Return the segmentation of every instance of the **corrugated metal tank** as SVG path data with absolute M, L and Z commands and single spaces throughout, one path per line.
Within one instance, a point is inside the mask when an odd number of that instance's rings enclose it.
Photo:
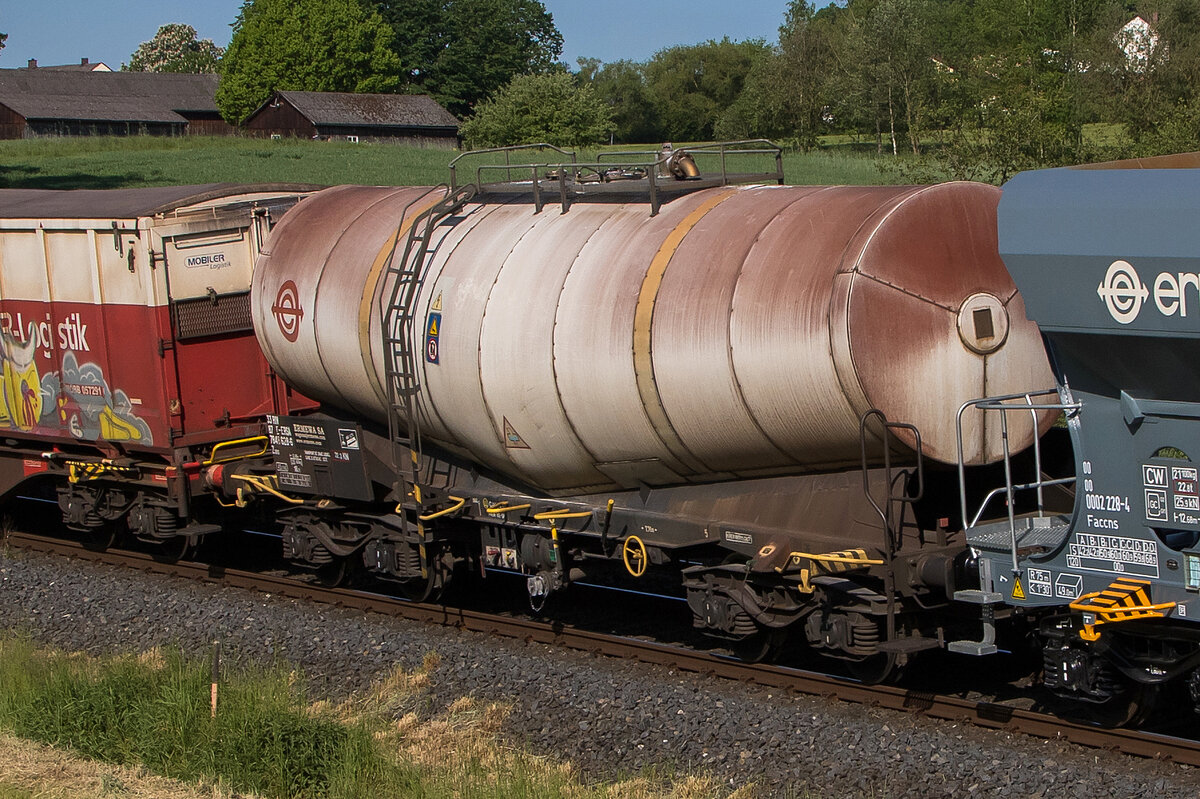
M 535 215 L 530 204 L 471 204 L 435 229 L 426 280 L 415 298 L 424 436 L 534 486 L 553 491 L 700 481 L 831 468 L 859 462 L 859 416 L 872 406 L 921 430 L 925 455 L 947 463 L 955 460 L 955 411 L 967 399 L 1054 385 L 1041 342 L 997 253 L 995 213 L 1000 190 L 983 184 L 950 183 L 926 187 L 731 187 L 702 190 L 670 202 L 652 218 L 645 203 L 575 203 L 566 214 L 553 207 Z M 387 418 L 378 277 L 394 245 L 402 254 L 408 220 L 442 195 L 418 188 L 334 187 L 306 199 L 279 223 L 255 269 L 253 301 L 256 331 L 271 363 L 295 388 L 337 406 L 379 420 Z M 1002 453 L 998 418 L 971 413 L 965 422 L 967 462 L 995 461 Z M 1033 423 L 1027 414 L 1010 414 L 1010 445 L 1015 451 L 1030 443 Z M 436 360 L 425 349 L 435 336 Z

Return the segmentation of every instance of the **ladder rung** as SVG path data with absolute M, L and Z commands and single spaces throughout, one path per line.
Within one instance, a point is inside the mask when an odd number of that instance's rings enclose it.
M 389 260 L 385 271 L 392 285 L 385 309 L 384 340 L 389 353 L 385 363 L 388 368 L 389 399 L 391 410 L 388 421 L 390 434 L 394 443 L 420 452 L 420 439 L 417 412 L 413 398 L 422 389 L 418 373 L 419 354 L 424 348 L 415 348 L 413 344 L 416 322 L 413 304 L 423 280 L 432 232 L 452 214 L 465 205 L 476 193 L 476 187 L 472 185 L 455 189 L 414 219 L 409 231 L 402 257 L 398 262 L 393 258 Z M 400 428 L 405 430 L 407 435 L 401 437 Z

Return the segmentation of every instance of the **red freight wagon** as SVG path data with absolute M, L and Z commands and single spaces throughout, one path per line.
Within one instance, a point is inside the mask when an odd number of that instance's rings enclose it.
M 254 262 L 271 227 L 310 187 L 213 185 L 96 191 L 0 190 L 0 433 L 7 443 L 0 468 L 0 492 L 9 493 L 29 476 L 60 472 L 70 477 L 58 493 L 68 524 L 90 530 L 127 515 L 136 531 L 157 539 L 210 528 L 189 526 L 189 483 L 199 480 L 196 464 L 211 465 L 263 449 L 262 417 L 312 406 L 306 399 L 289 393 L 264 360 L 252 330 L 248 291 Z

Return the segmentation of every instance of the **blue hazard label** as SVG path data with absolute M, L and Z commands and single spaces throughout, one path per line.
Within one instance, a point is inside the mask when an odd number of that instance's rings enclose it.
M 427 363 L 439 364 L 439 339 L 442 315 L 439 313 L 430 313 L 427 320 L 426 329 L 426 335 L 425 356 Z

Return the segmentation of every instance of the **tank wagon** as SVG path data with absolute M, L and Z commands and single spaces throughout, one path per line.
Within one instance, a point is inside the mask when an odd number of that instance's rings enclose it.
M 264 415 L 316 407 L 273 376 L 258 347 L 250 322 L 249 280 L 253 262 L 273 224 L 308 190 L 297 186 L 211 185 L 107 191 L 2 190 L 0 199 L 0 423 L 6 445 L 0 463 L 0 489 L 6 497 L 32 483 L 42 483 L 58 499 L 67 525 L 105 538 L 119 520 L 141 539 L 181 546 L 219 528 L 219 511 L 201 477 L 201 466 L 237 461 L 251 451 L 265 452 Z
M 999 209 L 1000 251 L 1046 341 L 1058 387 L 1055 394 L 1035 398 L 1034 405 L 1063 408 L 1073 448 L 1078 485 L 1073 508 L 1065 514 L 1021 515 L 968 527 L 967 540 L 978 556 L 982 587 L 994 600 L 1039 617 L 1047 686 L 1114 722 L 1144 714 L 1158 691 L 1182 685 L 1200 710 L 1200 473 L 1195 459 L 1200 455 L 1200 332 L 1200 234 L 1194 221 L 1200 210 L 1200 153 L 1020 174 L 1006 185 Z M 997 496 L 1038 489 L 1039 481 L 1008 480 Z
M 968 399 L 1052 382 L 1043 347 L 995 248 L 995 210 L 1000 190 L 967 182 L 928 187 L 788 187 L 777 172 L 732 176 L 723 161 L 714 169 L 658 180 L 655 166 L 627 181 L 628 170 L 563 164 L 522 167 L 532 179 L 435 188 L 335 187 L 305 198 L 278 226 L 255 267 L 252 296 L 255 329 L 267 359 L 290 386 L 323 402 L 326 417 L 271 418 L 277 485 L 299 501 L 282 512 L 285 554 L 336 575 L 359 564 L 423 597 L 437 591 L 458 565 L 525 575 L 534 607 L 574 581 L 617 575 L 634 582 L 664 575 L 684 585 L 697 627 L 755 650 L 768 649 L 788 632 L 879 677 L 917 651 L 958 641 L 963 651 L 995 651 L 989 634 L 978 642 L 977 579 L 959 530 L 957 491 L 949 463 L 973 470 L 1026 447 L 1053 422 L 1054 413 L 1026 413 L 1003 424 L 985 413 L 955 414 Z
M 469 574 L 521 576 L 535 608 L 582 579 L 686 596 L 696 626 L 751 656 L 765 655 L 788 635 L 852 664 L 865 679 L 881 679 L 920 650 L 944 647 L 976 655 L 996 651 L 994 620 L 1006 606 L 992 582 L 981 591 L 976 548 L 967 545 L 959 483 L 972 501 L 1050 427 L 1059 410 L 1038 407 L 1024 391 L 1054 386 L 1040 334 L 997 252 L 997 188 L 966 182 L 924 187 L 784 187 L 778 148 L 743 142 L 604 164 L 539 163 L 478 166 L 471 181 L 433 188 L 188 187 L 130 192 L 0 193 L 0 315 L 4 332 L 0 488 L 7 497 L 40 485 L 58 499 L 66 523 L 104 542 L 125 529 L 178 555 L 199 538 L 253 517 L 281 532 L 284 555 L 333 583 L 362 570 L 422 598 Z M 1007 396 L 1020 413 L 998 413 L 969 404 L 980 396 Z M 774 167 L 739 173 L 733 167 L 773 155 Z

